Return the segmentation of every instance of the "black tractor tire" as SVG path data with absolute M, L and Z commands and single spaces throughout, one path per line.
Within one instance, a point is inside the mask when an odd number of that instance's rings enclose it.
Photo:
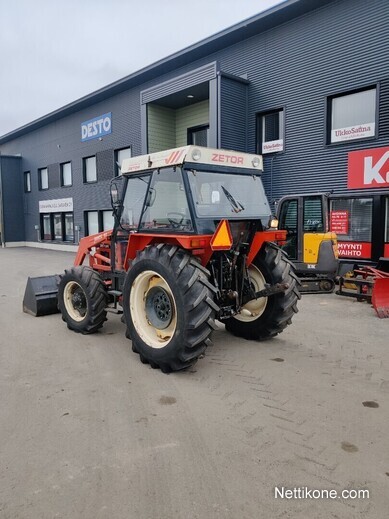
M 126 276 L 123 289 L 123 308 L 127 329 L 126 336 L 132 340 L 132 350 L 139 354 L 142 363 L 149 363 L 152 368 L 159 368 L 166 373 L 180 370 L 193 366 L 211 344 L 211 333 L 216 328 L 215 316 L 219 309 L 214 300 L 216 289 L 209 281 L 209 272 L 195 259 L 185 251 L 176 246 L 167 244 L 150 245 L 138 253 Z
M 293 264 L 288 258 L 285 252 L 273 243 L 266 243 L 261 249 L 253 263 L 253 267 L 259 271 L 265 283 L 272 285 L 279 283 L 286 283 L 290 286 L 286 291 L 268 297 L 266 301 L 261 298 L 256 300 L 265 306 L 260 311 L 258 317 L 249 318 L 246 320 L 238 315 L 228 319 L 225 323 L 226 330 L 236 336 L 251 340 L 265 340 L 274 337 L 283 331 L 291 322 L 293 315 L 298 312 L 297 303 L 301 296 L 298 288 L 300 283 L 296 274 L 295 268 Z M 256 290 L 264 288 L 262 286 L 257 286 Z
M 108 296 L 105 284 L 100 275 L 90 267 L 84 266 L 78 266 L 65 270 L 58 287 L 58 307 L 61 312 L 63 321 L 67 323 L 68 328 L 76 332 L 84 334 L 91 334 L 97 332 L 103 325 L 107 318 L 106 308 L 108 301 Z

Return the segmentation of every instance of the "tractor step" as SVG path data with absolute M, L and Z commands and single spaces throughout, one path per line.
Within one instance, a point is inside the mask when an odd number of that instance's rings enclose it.
M 118 308 L 119 300 L 119 299 L 122 295 L 122 291 L 116 290 L 108 290 L 107 292 L 109 296 L 113 297 L 112 306 L 108 306 L 106 310 L 111 313 L 119 314 L 123 314 L 123 310 Z
M 60 275 L 53 275 L 31 278 L 30 276 L 28 279 L 23 301 L 23 310 L 24 312 L 34 316 L 43 316 L 58 313 L 58 302 L 57 298 L 58 290 L 58 285 L 60 281 Z

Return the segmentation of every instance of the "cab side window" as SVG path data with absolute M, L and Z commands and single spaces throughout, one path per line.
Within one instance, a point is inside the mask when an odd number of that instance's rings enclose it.
M 286 199 L 282 204 L 280 212 L 279 224 L 279 228 L 287 231 L 287 239 L 286 244 L 282 247 L 284 251 L 288 254 L 291 259 L 297 259 L 297 248 L 298 226 L 298 199 Z
M 147 196 L 145 210 L 142 218 L 141 225 L 142 229 L 189 231 L 193 230 L 187 198 L 181 172 L 178 168 L 171 168 L 154 172 L 149 192 Z
M 126 192 L 123 204 L 123 209 L 121 217 L 121 226 L 125 229 L 130 230 L 134 230 L 138 229 L 140 219 L 149 183 L 150 175 L 139 177 L 129 178 Z
M 324 226 L 322 206 L 322 199 L 319 195 L 315 197 L 308 197 L 304 198 L 303 215 L 303 232 L 324 232 L 325 226 Z

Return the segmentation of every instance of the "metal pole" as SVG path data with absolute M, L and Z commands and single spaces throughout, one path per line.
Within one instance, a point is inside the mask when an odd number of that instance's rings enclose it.
M 4 221 L 3 202 L 3 198 L 2 177 L 2 163 L 1 152 L 0 155 L 0 238 L 1 248 L 5 247 L 4 232 Z

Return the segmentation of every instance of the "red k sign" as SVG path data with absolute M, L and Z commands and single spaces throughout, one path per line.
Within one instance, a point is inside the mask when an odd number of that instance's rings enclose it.
M 389 188 L 389 147 L 383 147 L 381 148 L 375 148 L 366 150 L 356 151 L 348 153 L 348 189 L 355 189 L 381 187 Z

